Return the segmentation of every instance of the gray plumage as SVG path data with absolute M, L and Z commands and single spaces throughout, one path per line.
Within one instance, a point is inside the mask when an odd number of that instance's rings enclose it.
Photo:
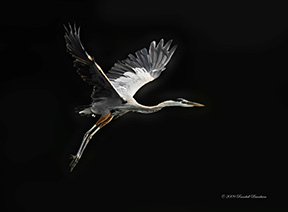
M 148 51 L 145 47 L 134 54 L 129 54 L 127 59 L 116 62 L 112 68 L 105 74 L 101 68 L 89 54 L 85 50 L 80 40 L 80 28 L 72 27 L 69 24 L 69 29 L 65 27 L 66 32 L 64 38 L 65 38 L 67 51 L 71 54 L 74 59 L 74 65 L 77 69 L 77 72 L 85 82 L 93 86 L 93 91 L 91 95 L 92 101 L 91 105 L 79 108 L 79 114 L 83 115 L 92 116 L 101 115 L 96 124 L 84 135 L 80 148 L 70 164 L 71 172 L 81 157 L 88 143 L 92 138 L 95 133 L 111 121 L 129 112 L 152 113 L 160 110 L 165 107 L 177 106 L 184 107 L 202 107 L 204 105 L 179 98 L 175 101 L 171 100 L 165 101 L 154 106 L 145 106 L 138 103 L 133 97 L 141 87 L 159 77 L 166 67 L 176 49 L 176 45 L 171 48 L 172 40 L 169 40 L 165 45 L 163 39 L 156 45 L 156 41 L 152 41 Z
M 168 41 L 164 47 L 163 44 L 165 40 L 161 39 L 157 46 L 155 40 L 150 44 L 149 53 L 145 47 L 135 53 L 136 57 L 130 53 L 127 59 L 118 62 L 114 64 L 110 71 L 108 71 L 107 75 L 110 80 L 116 79 L 121 76 L 126 72 L 130 72 L 135 73 L 134 68 L 144 68 L 152 77 L 157 78 L 165 68 L 166 64 L 168 63 L 176 49 L 176 45 L 172 47 L 172 49 L 168 51 L 169 48 L 173 40 Z

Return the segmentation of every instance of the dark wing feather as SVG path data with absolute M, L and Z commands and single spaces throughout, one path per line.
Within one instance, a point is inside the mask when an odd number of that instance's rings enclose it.
M 136 92 L 144 85 L 152 81 L 160 76 L 161 72 L 165 70 L 165 67 L 171 58 L 176 49 L 176 45 L 169 50 L 172 40 L 169 40 L 164 46 L 164 41 L 162 38 L 156 47 L 156 41 L 151 42 L 148 52 L 146 48 L 140 50 L 135 53 L 136 56 L 129 54 L 127 59 L 115 63 L 113 67 L 108 71 L 107 76 L 110 80 L 111 83 L 120 95 L 126 98 L 133 97 Z
M 67 51 L 71 54 L 73 58 L 75 58 L 74 62 L 74 66 L 77 68 L 77 72 L 85 82 L 89 84 L 94 86 L 93 91 L 91 96 L 94 101 L 100 98 L 107 97 L 121 98 L 101 68 L 89 54 L 85 50 L 80 40 L 80 26 L 77 30 L 75 24 L 73 29 L 69 23 L 69 30 L 64 25 L 66 32 L 64 38 L 65 38 Z

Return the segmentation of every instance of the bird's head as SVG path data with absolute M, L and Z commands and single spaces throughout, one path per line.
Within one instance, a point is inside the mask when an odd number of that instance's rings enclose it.
M 178 98 L 175 100 L 171 100 L 165 101 L 159 104 L 159 105 L 161 108 L 164 107 L 169 107 L 173 106 L 184 107 L 204 107 L 204 105 L 202 104 L 190 101 L 187 100 L 182 98 Z
M 204 105 L 202 104 L 190 101 L 187 100 L 183 98 L 177 98 L 175 102 L 179 105 L 177 106 L 186 107 L 204 107 Z

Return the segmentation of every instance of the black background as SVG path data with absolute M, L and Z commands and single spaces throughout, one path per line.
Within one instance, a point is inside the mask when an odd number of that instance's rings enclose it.
M 0 18 L 1 86 L 1 178 L 2 211 L 20 210 L 24 211 L 65 210 L 119 211 L 238 211 L 270 210 L 275 207 L 279 211 L 285 207 L 285 175 L 287 152 L 285 147 L 287 122 L 287 98 L 285 91 L 287 87 L 288 14 L 284 4 L 228 1 L 197 2 L 171 1 L 106 1 L 84 2 L 78 1 L 11 2 L 2 4 Z M 69 155 L 77 151 L 83 135 L 95 122 L 92 118 L 78 117 L 74 112 L 74 106 L 89 104 L 91 88 L 83 82 L 72 67 L 72 60 L 65 50 L 63 25 L 69 22 L 81 26 L 81 39 L 88 52 L 95 57 L 104 70 L 108 70 L 116 61 L 141 48 L 148 47 L 152 40 L 173 39 L 178 48 L 167 68 L 161 77 L 137 93 L 136 98 L 141 104 L 152 105 L 164 100 L 181 97 L 205 104 L 205 108 L 186 109 L 182 108 L 168 108 L 151 115 L 128 114 L 102 129 L 89 145 L 76 169 L 70 174 L 68 169 Z M 222 199 L 222 194 L 263 195 L 267 199 Z

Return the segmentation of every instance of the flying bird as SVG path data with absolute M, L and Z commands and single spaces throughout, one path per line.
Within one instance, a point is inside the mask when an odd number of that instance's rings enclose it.
M 162 72 L 166 69 L 165 67 L 176 50 L 176 45 L 171 48 L 172 39 L 165 44 L 163 39 L 156 45 L 156 41 L 152 41 L 148 50 L 144 48 L 136 52 L 135 55 L 129 54 L 127 59 L 116 62 L 112 68 L 106 74 L 96 62 L 95 59 L 86 52 L 80 40 L 80 27 L 73 27 L 69 24 L 68 28 L 64 26 L 65 30 L 65 37 L 67 51 L 71 54 L 74 59 L 74 65 L 77 69 L 77 72 L 85 82 L 94 87 L 91 96 L 92 101 L 90 105 L 79 107 L 78 113 L 82 115 L 95 117 L 101 115 L 98 120 L 85 134 L 79 149 L 76 155 L 72 155 L 72 160 L 70 164 L 70 171 L 72 171 L 80 159 L 87 145 L 94 135 L 102 128 L 113 120 L 129 112 L 148 113 L 153 113 L 158 111 L 165 107 L 172 107 L 176 106 L 183 107 L 203 107 L 203 104 L 198 103 L 179 98 L 175 100 L 168 100 L 160 103 L 154 106 L 146 106 L 137 102 L 133 97 L 140 88 L 146 84 L 158 78 Z

